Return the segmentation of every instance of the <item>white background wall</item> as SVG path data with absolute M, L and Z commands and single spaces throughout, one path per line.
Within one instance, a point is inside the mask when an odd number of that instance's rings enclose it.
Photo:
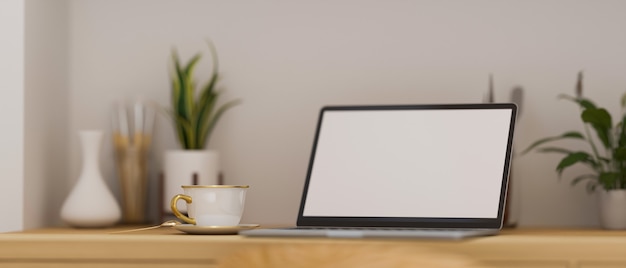
M 2 184 L 0 188 L 0 214 L 2 218 L 0 225 L 0 232 L 19 230 L 23 229 L 24 219 L 23 201 L 24 195 L 23 186 L 24 150 L 23 146 L 24 122 L 24 0 L 8 0 L 0 2 L 0 49 L 0 87 L 0 118 L 2 132 L 0 140 L 0 180 Z
M 26 160 L 24 174 L 24 184 L 28 194 L 24 200 L 24 210 L 25 228 L 33 228 L 54 225 L 59 223 L 58 215 L 62 202 L 69 191 L 68 166 L 68 133 L 69 111 L 68 80 L 68 1 L 28 0 L 25 4 L 25 132 L 24 152 Z
M 170 49 L 176 46 L 184 59 L 199 51 L 208 52 L 203 39 L 211 37 L 218 47 L 223 76 L 222 87 L 227 90 L 226 98 L 240 97 L 244 102 L 224 117 L 210 146 L 221 151 L 227 184 L 251 184 L 245 222 L 294 223 L 305 173 L 318 109 L 324 104 L 346 104 L 479 102 L 486 91 L 488 73 L 494 73 L 497 101 L 508 101 L 510 89 L 519 84 L 525 88 L 526 97 L 516 138 L 517 147 L 524 147 L 540 137 L 580 128 L 576 106 L 556 98 L 559 93 L 572 93 L 577 72 L 584 69 L 586 76 L 586 94 L 617 113 L 618 99 L 626 88 L 626 38 L 624 34 L 626 1 L 503 1 L 487 0 L 465 1 L 297 1 L 72 1 L 70 16 L 70 78 L 71 132 L 90 127 L 109 128 L 109 106 L 116 98 L 143 95 L 167 106 L 169 98 L 167 65 Z M 520 224 L 530 226 L 592 226 L 597 224 L 594 198 L 586 194 L 583 187 L 570 188 L 568 180 L 558 181 L 554 170 L 558 161 L 556 156 L 531 154 L 515 159 L 515 178 L 521 191 Z M 177 147 L 169 121 L 163 119 L 158 126 L 155 155 L 159 160 L 164 150 Z M 566 177 L 582 172 L 583 168 L 566 173 Z M 208 69 L 208 61 L 201 64 Z
M 209 53 L 203 40 L 210 37 L 218 47 L 223 77 L 221 85 L 226 91 L 225 98 L 241 98 L 244 103 L 225 114 L 209 146 L 220 151 L 227 184 L 251 184 L 244 221 L 260 223 L 294 223 L 306 169 L 318 108 L 327 104 L 450 103 L 479 102 L 486 91 L 488 74 L 494 73 L 497 101 L 508 101 L 512 86 L 523 85 L 526 94 L 516 135 L 517 151 L 539 138 L 581 128 L 577 106 L 555 98 L 560 93 L 572 93 L 578 70 L 585 70 L 585 94 L 617 115 L 620 98 L 626 87 L 626 38 L 624 34 L 626 2 L 617 0 L 587 1 L 552 0 L 544 1 L 358 1 L 354 0 L 293 2 L 285 1 L 167 1 L 163 0 L 105 1 L 69 1 L 68 57 L 69 61 L 67 102 L 68 112 L 67 152 L 58 151 L 58 157 L 68 157 L 67 185 L 72 185 L 79 174 L 80 160 L 76 131 L 85 128 L 110 129 L 110 107 L 114 100 L 142 95 L 164 105 L 170 100 L 167 66 L 171 47 L 178 48 L 182 57 L 187 58 L 196 52 Z M 532 153 L 514 159 L 514 178 L 519 194 L 520 226 L 597 226 L 594 196 L 586 194 L 583 187 L 570 187 L 567 178 L 585 172 L 585 168 L 573 168 L 559 181 L 554 170 L 559 157 Z M 153 174 L 160 170 L 162 151 L 177 148 L 170 122 L 161 116 L 155 141 Z M 103 170 L 111 187 L 117 190 L 110 143 L 105 143 Z M 201 61 L 201 81 L 207 80 L 208 61 Z

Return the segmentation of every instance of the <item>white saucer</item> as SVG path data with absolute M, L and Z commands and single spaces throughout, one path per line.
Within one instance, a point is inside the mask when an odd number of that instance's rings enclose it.
M 237 234 L 239 231 L 244 230 L 253 229 L 259 226 L 259 224 L 240 224 L 236 226 L 198 226 L 190 224 L 180 224 L 173 226 L 174 229 L 190 234 L 215 235 Z

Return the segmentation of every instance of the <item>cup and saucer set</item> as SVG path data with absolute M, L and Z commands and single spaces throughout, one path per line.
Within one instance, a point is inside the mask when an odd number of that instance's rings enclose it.
M 185 194 L 178 194 L 171 199 L 170 205 L 171 209 L 175 216 L 185 222 L 181 224 L 176 222 L 170 225 L 177 230 L 188 234 L 211 235 L 217 235 L 236 234 L 240 231 L 257 228 L 260 224 L 239 224 L 243 213 L 246 193 L 249 186 L 245 185 L 190 185 L 188 186 L 182 186 Z M 187 215 L 184 215 L 177 207 L 178 200 L 185 200 L 187 208 Z

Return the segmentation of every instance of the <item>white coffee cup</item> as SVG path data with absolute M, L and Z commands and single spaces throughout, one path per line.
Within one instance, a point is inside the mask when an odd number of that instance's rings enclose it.
M 187 223 L 199 226 L 237 226 L 240 222 L 243 212 L 246 192 L 249 186 L 245 185 L 183 185 L 184 194 L 179 194 L 173 197 L 170 204 L 173 213 L 177 217 Z M 182 199 L 187 203 L 187 210 L 188 216 L 186 216 L 179 211 L 177 207 L 177 201 Z

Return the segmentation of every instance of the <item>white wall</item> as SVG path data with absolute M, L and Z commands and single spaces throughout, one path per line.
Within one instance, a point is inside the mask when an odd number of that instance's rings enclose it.
M 210 37 L 218 47 L 223 75 L 222 88 L 227 89 L 226 98 L 240 97 L 244 103 L 229 112 L 217 128 L 211 147 L 221 151 L 227 184 L 251 184 L 244 222 L 294 223 L 306 169 L 318 109 L 324 104 L 359 104 L 479 102 L 486 91 L 488 73 L 494 73 L 497 101 L 508 101 L 510 89 L 517 84 L 524 86 L 526 95 L 516 136 L 516 147 L 522 148 L 539 138 L 581 127 L 575 105 L 556 99 L 557 94 L 573 92 L 577 71 L 584 70 L 586 75 L 586 94 L 617 113 L 619 97 L 626 87 L 626 37 L 624 33 L 626 2 L 617 0 L 595 1 L 588 0 L 508 1 L 485 0 L 465 1 L 243 1 L 168 1 L 164 0 L 108 1 L 70 1 L 69 55 L 70 63 L 69 119 L 70 157 L 69 185 L 73 184 L 79 173 L 79 152 L 75 132 L 82 128 L 110 128 L 109 106 L 118 98 L 144 95 L 166 106 L 169 99 L 167 65 L 170 49 L 176 46 L 184 59 L 198 51 L 208 52 L 203 39 Z M 515 159 L 514 179 L 520 190 L 520 226 L 597 226 L 595 200 L 580 187 L 571 188 L 567 179 L 558 181 L 554 170 L 558 157 L 532 153 Z M 160 118 L 154 150 L 157 171 L 164 150 L 177 148 L 169 120 Z M 118 189 L 110 157 L 103 168 L 112 189 Z M 105 143 L 105 155 L 111 155 L 110 143 Z M 585 171 L 575 168 L 565 178 Z M 207 70 L 208 62 L 203 60 L 201 72 Z
M 69 114 L 68 75 L 68 2 L 64 0 L 51 1 L 45 0 L 26 0 L 25 5 L 25 100 L 25 136 L 24 151 L 26 160 L 24 174 L 24 183 L 29 192 L 24 202 L 25 228 L 33 228 L 58 224 L 58 217 L 61 205 L 69 191 L 68 175 L 68 131 Z
M 24 187 L 23 183 L 24 155 L 23 141 L 24 137 L 24 43 L 24 0 L 7 0 L 0 2 L 0 31 L 1 35 L 0 44 L 0 95 L 0 122 L 2 122 L 2 133 L 0 137 L 0 180 L 3 184 L 0 188 L 0 214 L 2 218 L 0 225 L 0 232 L 20 230 L 24 228 L 23 209 Z

